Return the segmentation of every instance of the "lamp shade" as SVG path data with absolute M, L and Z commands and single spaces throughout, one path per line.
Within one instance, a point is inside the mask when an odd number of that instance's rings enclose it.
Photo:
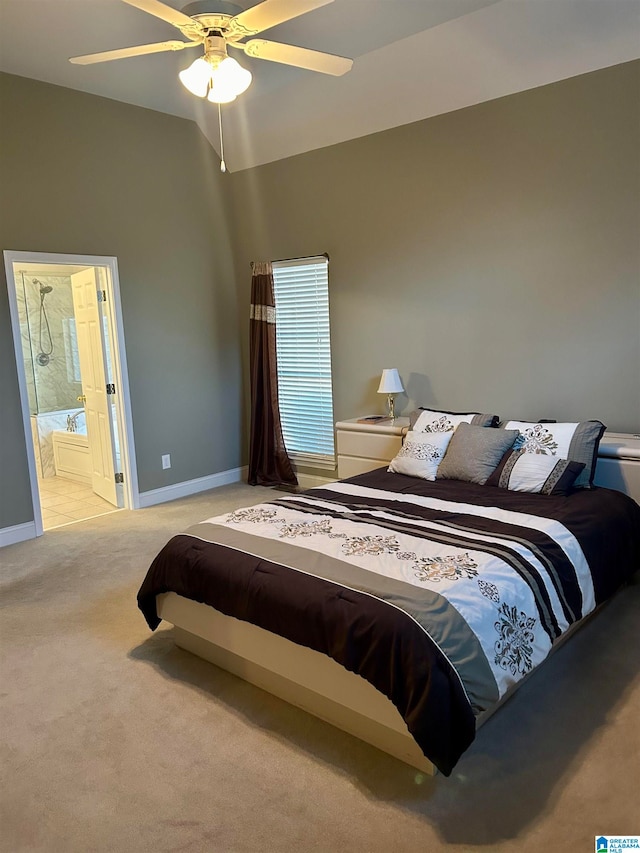
M 404 390 L 398 371 L 395 367 L 390 369 L 383 369 L 378 392 L 379 393 L 391 394 L 402 393 Z
M 210 65 L 204 57 L 200 57 L 193 62 L 188 68 L 180 72 L 178 76 L 184 86 L 193 94 L 202 98 L 206 97 L 212 70 Z
M 252 81 L 252 76 L 250 72 L 242 67 L 234 58 L 226 57 L 211 74 L 211 84 L 207 97 L 210 102 L 217 103 L 229 103 L 246 90 Z

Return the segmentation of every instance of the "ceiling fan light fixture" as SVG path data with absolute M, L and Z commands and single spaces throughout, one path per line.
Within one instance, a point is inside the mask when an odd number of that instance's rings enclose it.
M 212 70 L 210 65 L 204 57 L 200 57 L 193 62 L 189 67 L 179 73 L 179 78 L 181 82 L 189 92 L 198 97 L 203 98 L 207 96 Z
M 227 55 L 226 41 L 221 34 L 209 34 L 205 40 L 205 55 L 193 62 L 190 67 L 179 73 L 179 78 L 183 84 L 192 94 L 202 98 L 207 97 L 210 102 L 217 103 L 229 103 L 248 88 L 252 80 L 252 74 L 235 60 Z
M 209 91 L 207 97 L 210 102 L 217 103 L 229 103 L 248 88 L 252 80 L 251 72 L 244 68 L 233 58 L 225 57 L 212 72 Z

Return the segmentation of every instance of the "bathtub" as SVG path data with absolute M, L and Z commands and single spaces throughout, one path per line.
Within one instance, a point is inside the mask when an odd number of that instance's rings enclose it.
M 92 480 L 91 475 L 91 460 L 87 434 L 82 433 L 54 430 L 52 434 L 53 453 L 56 476 L 61 477 L 90 485 Z

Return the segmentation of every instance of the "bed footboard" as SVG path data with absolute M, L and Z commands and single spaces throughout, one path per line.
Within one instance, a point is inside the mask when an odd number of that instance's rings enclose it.
M 177 645 L 201 657 L 393 756 L 428 775 L 435 775 L 437 769 L 423 754 L 408 731 L 403 719 L 390 701 L 363 678 L 346 670 L 327 656 L 294 643 L 251 624 L 227 616 L 206 605 L 194 602 L 172 592 L 157 596 L 158 615 L 175 626 L 175 640 Z

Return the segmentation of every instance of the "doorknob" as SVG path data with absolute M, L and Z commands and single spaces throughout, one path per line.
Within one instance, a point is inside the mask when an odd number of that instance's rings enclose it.
M 86 395 L 81 395 L 77 396 L 77 401 L 79 402 L 86 403 Z

